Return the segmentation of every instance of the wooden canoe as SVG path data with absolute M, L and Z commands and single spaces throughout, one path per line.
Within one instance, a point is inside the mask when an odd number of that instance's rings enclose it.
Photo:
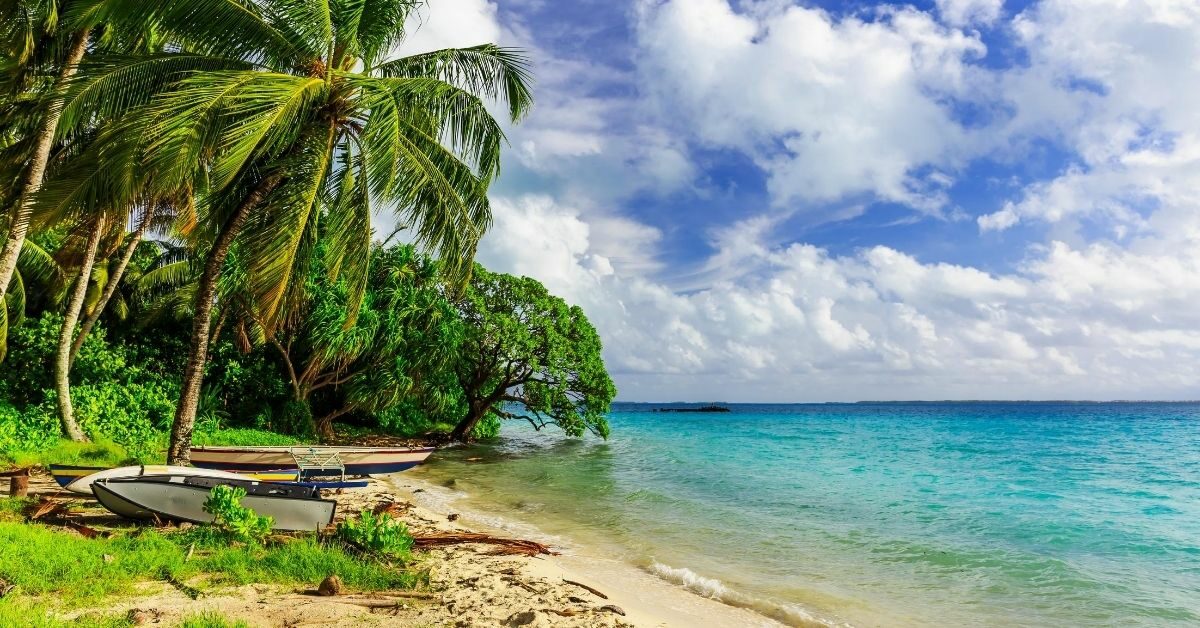
M 431 447 L 417 448 L 350 447 L 247 447 L 197 446 L 190 449 L 190 461 L 194 466 L 215 469 L 240 469 L 245 470 L 264 469 L 297 468 L 297 459 L 322 460 L 337 460 L 344 469 L 344 475 L 359 476 L 394 473 L 404 471 L 422 463 L 435 449 Z M 330 465 L 318 470 L 302 469 L 304 475 L 337 475 Z
M 165 474 L 195 475 L 213 477 L 226 477 L 230 479 L 254 479 L 262 481 L 293 482 L 298 480 L 298 471 L 294 469 L 280 469 L 251 472 L 241 472 L 237 470 L 219 470 L 159 465 L 140 465 L 114 468 L 66 465 L 50 465 L 50 472 L 55 481 L 66 490 L 77 493 L 91 495 L 91 483 L 98 479 L 105 479 Z

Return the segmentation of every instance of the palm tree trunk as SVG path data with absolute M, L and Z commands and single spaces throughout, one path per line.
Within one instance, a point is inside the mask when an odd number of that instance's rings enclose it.
M 127 267 L 150 225 L 153 220 L 156 208 L 155 204 L 150 204 L 146 209 L 140 222 L 130 241 L 127 245 L 115 271 L 110 277 L 99 301 L 83 323 L 77 336 L 72 345 L 70 353 L 70 364 L 73 364 L 85 340 L 103 312 L 107 304 L 116 291 Z
M 64 432 L 71 440 L 86 443 L 87 439 L 81 430 L 73 415 L 69 379 L 71 341 L 87 292 L 99 242 L 104 231 L 105 219 L 102 214 L 97 219 L 87 242 L 87 247 L 72 296 L 69 302 L 60 334 L 55 364 L 55 384 L 61 421 Z
M 14 274 L 19 256 L 28 232 L 35 195 L 41 188 L 62 109 L 62 102 L 52 102 L 39 127 L 30 163 L 20 191 L 16 206 L 12 212 L 8 235 L 0 255 L 0 301 L 4 297 Z M 77 67 L 85 53 L 88 39 L 88 29 L 83 29 L 76 33 L 54 87 L 56 95 L 60 93 L 65 83 L 76 73 Z
M 186 465 L 190 463 L 190 452 L 192 436 L 207 356 L 212 309 L 222 266 L 235 239 L 252 209 L 264 200 L 283 178 L 276 174 L 263 179 L 228 219 L 208 254 L 197 292 L 189 358 L 184 373 L 181 393 L 173 423 L 167 460 L 169 465 Z

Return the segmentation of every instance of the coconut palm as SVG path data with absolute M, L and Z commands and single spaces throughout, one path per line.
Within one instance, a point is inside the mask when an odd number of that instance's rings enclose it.
M 177 42 L 165 53 L 95 61 L 73 89 L 62 117 L 69 129 L 95 116 L 124 118 L 96 165 L 77 174 L 56 195 L 87 199 L 140 187 L 165 195 L 193 189 L 197 199 L 195 227 L 184 234 L 206 253 L 196 292 L 191 347 L 172 433 L 169 461 L 186 464 L 207 354 L 212 313 L 224 261 L 237 240 L 246 254 L 246 291 L 267 334 L 274 332 L 302 298 L 302 274 L 314 252 L 319 221 L 328 235 L 327 268 L 353 288 L 352 310 L 365 288 L 373 210 L 394 211 L 411 229 L 418 243 L 439 253 L 444 266 L 465 280 L 479 239 L 491 220 L 486 188 L 498 173 L 503 132 L 483 100 L 503 100 L 513 121 L 520 119 L 531 105 L 526 59 L 518 52 L 492 45 L 438 51 L 397 59 L 388 57 L 404 38 L 406 21 L 418 3 L 411 0 L 174 0 L 165 4 L 133 0 L 103 0 L 88 13 L 91 20 L 124 20 L 133 28 L 149 28 Z M 137 173 L 137 179 L 110 180 L 110 173 Z
M 7 236 L 0 254 L 0 299 L 6 295 L 28 234 L 35 196 L 41 188 L 53 147 L 62 108 L 61 95 L 66 84 L 74 74 L 87 49 L 90 29 L 65 27 L 61 14 L 68 3 L 62 0 L 1 0 L 0 5 L 0 44 L 5 52 L 4 82 L 11 95 L 9 107 L 36 104 L 14 117 L 14 111 L 6 111 L 5 132 L 13 137 L 8 151 L 21 155 L 15 164 L 18 173 L 12 193 L 3 198 L 7 215 Z M 44 81 L 37 81 L 38 74 L 51 71 L 57 76 L 48 89 Z

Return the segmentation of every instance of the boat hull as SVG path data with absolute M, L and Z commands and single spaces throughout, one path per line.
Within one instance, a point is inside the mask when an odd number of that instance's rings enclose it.
M 190 461 L 194 466 L 212 469 L 242 469 L 246 470 L 263 469 L 295 468 L 296 464 L 292 452 L 307 452 L 310 448 L 272 447 L 193 447 L 190 453 Z M 345 468 L 346 475 L 379 475 L 401 472 L 421 464 L 433 452 L 435 448 L 316 448 L 321 452 L 337 452 Z M 333 473 L 327 469 L 320 472 L 327 475 Z
M 97 480 L 168 474 L 200 476 L 242 480 L 251 479 L 278 481 L 296 481 L 299 477 L 295 470 L 281 470 L 277 468 L 269 472 L 257 473 L 251 476 L 231 471 L 160 465 L 141 465 L 112 468 L 60 465 L 51 465 L 50 470 L 55 481 L 66 490 L 79 494 L 92 495 L 91 484 Z
M 239 486 L 247 491 L 240 503 L 260 515 L 273 517 L 274 521 L 273 529 L 289 531 L 319 531 L 332 523 L 336 508 L 336 502 L 318 498 L 316 489 L 295 485 L 206 477 L 170 475 L 159 475 L 96 481 L 92 486 L 93 491 L 99 501 L 116 514 L 135 519 L 154 518 L 195 523 L 211 523 L 214 517 L 202 508 L 214 486 L 221 485 Z

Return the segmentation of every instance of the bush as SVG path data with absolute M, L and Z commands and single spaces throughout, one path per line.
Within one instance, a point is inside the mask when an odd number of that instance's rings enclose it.
M 338 524 L 336 531 L 337 538 L 361 549 L 392 558 L 407 558 L 413 545 L 413 538 L 404 523 L 394 519 L 386 513 L 377 515 L 368 510 L 364 510 L 355 518 L 349 518 Z
M 58 440 L 60 428 L 56 415 L 44 412 L 40 407 L 34 407 L 27 411 L 23 412 L 6 401 L 0 399 L 0 452 L 10 456 L 16 452 L 41 450 L 50 447 Z
M 273 518 L 268 516 L 259 516 L 251 509 L 240 504 L 241 499 L 247 494 L 244 488 L 219 485 L 212 489 L 208 498 L 203 506 L 203 510 L 214 516 L 214 525 L 222 529 L 238 539 L 247 542 L 260 544 L 270 532 L 274 524 Z

